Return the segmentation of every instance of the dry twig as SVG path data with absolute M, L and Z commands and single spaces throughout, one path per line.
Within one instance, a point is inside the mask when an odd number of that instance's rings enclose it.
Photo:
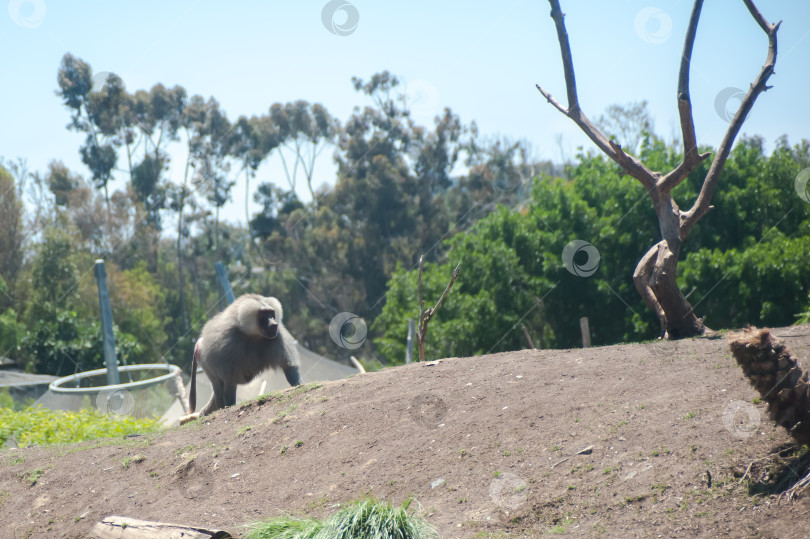
M 456 267 L 453 272 L 451 279 L 435 306 L 426 310 L 424 308 L 424 302 L 422 292 L 422 279 L 424 255 L 422 255 L 419 261 L 418 284 L 418 294 L 420 309 L 417 327 L 417 334 L 419 346 L 419 358 L 420 362 L 424 362 L 424 345 L 428 324 L 430 320 L 437 310 L 453 285 L 460 271 L 460 262 Z

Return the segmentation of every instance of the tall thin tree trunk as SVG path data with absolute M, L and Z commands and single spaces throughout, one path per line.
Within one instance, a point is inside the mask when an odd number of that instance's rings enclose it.
M 185 288 L 183 268 L 182 253 L 183 217 L 186 195 L 186 189 L 191 157 L 190 152 L 186 162 L 184 180 L 180 195 L 180 201 L 178 211 L 178 220 L 176 250 L 179 293 L 178 299 L 181 321 L 181 332 L 185 333 L 187 327 L 187 319 L 185 307 Z
M 108 180 L 104 184 L 104 190 L 106 206 L 107 214 L 107 229 L 106 234 L 107 238 L 107 242 L 114 243 L 114 240 L 110 239 L 112 229 L 111 216 L 111 212 L 109 195 L 108 190 Z M 105 252 L 107 250 L 105 244 Z
M 112 216 L 111 215 L 110 202 L 108 190 L 108 181 L 104 183 L 104 188 L 106 205 L 107 209 L 108 219 L 108 224 Z
M 185 308 L 185 287 L 182 257 L 182 221 L 184 202 L 184 196 L 182 196 L 178 216 L 178 223 L 176 249 L 179 293 L 178 299 L 181 322 L 181 332 L 185 332 L 187 328 L 187 320 Z
M 219 222 L 220 206 L 217 204 L 215 212 L 215 228 L 214 233 L 215 247 L 215 251 L 218 257 L 219 249 Z

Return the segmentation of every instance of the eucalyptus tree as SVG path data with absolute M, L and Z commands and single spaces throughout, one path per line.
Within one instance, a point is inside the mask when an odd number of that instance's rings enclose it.
M 65 105 L 71 110 L 71 121 L 68 128 L 88 134 L 80 150 L 82 160 L 91 172 L 95 187 L 104 191 L 109 213 L 109 198 L 108 185 L 111 180 L 117 161 L 117 148 L 124 142 L 121 136 L 127 93 L 122 80 L 113 73 L 99 73 L 94 76 L 89 64 L 67 52 L 62 58 L 57 78 L 59 89 L 56 94 L 61 96 Z
M 299 166 L 304 175 L 313 203 L 317 207 L 317 198 L 312 184 L 315 162 L 327 145 L 334 142 L 340 131 L 340 123 L 332 117 L 324 106 L 317 103 L 311 104 L 303 100 L 284 104 L 274 103 L 269 110 L 269 117 L 278 134 L 281 144 L 278 151 L 291 192 L 295 193 Z M 284 150 L 291 152 L 294 159 L 292 164 L 288 164 Z

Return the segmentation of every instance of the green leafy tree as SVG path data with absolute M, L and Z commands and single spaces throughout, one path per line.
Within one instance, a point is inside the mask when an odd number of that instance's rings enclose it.
M 0 357 L 16 358 L 17 354 L 17 350 L 22 330 L 21 324 L 18 321 L 18 316 L 14 309 L 9 307 L 0 313 Z M 0 279 L 0 295 L 8 294 L 8 288 L 1 276 Z
M 80 186 L 82 182 L 81 178 L 74 174 L 60 161 L 51 161 L 48 166 L 48 172 L 45 179 L 48 188 L 54 196 L 56 205 L 63 207 L 68 205 L 69 195 Z
M 26 370 L 59 376 L 65 376 L 80 372 L 101 368 L 105 366 L 101 325 L 97 322 L 80 319 L 75 311 L 62 310 L 54 313 L 48 319 L 43 320 L 22 337 L 21 348 L 28 359 Z M 142 353 L 141 346 L 133 336 L 122 332 L 114 325 L 114 336 L 116 344 L 116 355 L 120 364 L 129 364 L 138 363 Z
M 17 187 L 13 176 L 0 164 L 0 279 L 3 283 L 3 289 L 0 293 L 0 312 L 3 312 L 14 304 L 15 291 L 17 279 L 22 266 L 23 254 L 23 206 L 18 197 Z
M 596 154 L 580 154 L 569 181 L 545 177 L 534 180 L 530 201 L 519 211 L 502 208 L 473 225 L 467 233 L 448 239 L 446 248 L 452 260 L 425 268 L 426 297 L 440 293 L 455 263 L 462 262 L 462 275 L 435 318 L 428 336 L 428 354 L 433 357 L 504 351 L 524 347 L 520 325 L 525 323 L 535 343 L 543 347 L 579 347 L 579 316 L 590 318 L 593 343 L 603 344 L 652 338 L 658 330 L 643 314 L 645 308 L 628 277 L 643 246 L 651 241 L 657 215 L 651 207 L 626 212 L 645 196 L 643 190 L 608 159 Z M 717 327 L 737 327 L 749 323 L 785 326 L 793 321 L 794 313 L 806 311 L 810 270 L 805 259 L 810 235 L 810 208 L 794 192 L 793 180 L 808 158 L 806 141 L 792 148 L 783 140 L 770 156 L 765 155 L 759 138 L 745 138 L 734 148 L 715 199 L 718 208 L 706 218 L 713 226 L 700 228 L 686 252 L 677 283 L 705 310 L 708 322 Z M 408 318 L 417 317 L 416 272 L 400 267 L 390 279 L 386 305 L 372 327 L 379 352 L 396 363 L 403 360 Z M 561 253 L 569 240 L 588 237 L 600 252 L 599 270 L 587 279 L 569 274 L 562 266 Z M 680 159 L 676 151 L 654 136 L 646 136 L 639 150 L 645 161 L 663 169 Z M 699 188 L 702 177 L 700 171 L 678 187 L 685 196 Z

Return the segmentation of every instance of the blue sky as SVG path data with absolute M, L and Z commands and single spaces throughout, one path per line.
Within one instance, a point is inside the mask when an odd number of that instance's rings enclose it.
M 231 118 L 265 112 L 272 103 L 301 99 L 322 103 L 338 118 L 345 121 L 354 106 L 366 103 L 351 87 L 351 76 L 365 78 L 385 68 L 399 76 L 411 90 L 418 119 L 424 122 L 444 106 L 450 106 L 465 122 L 476 121 L 482 134 L 527 139 L 540 159 L 560 160 L 561 148 L 571 158 L 577 146 L 594 148 L 575 125 L 543 100 L 533 85 L 539 83 L 564 102 L 565 88 L 557 39 L 547 1 L 523 0 L 504 2 L 375 2 L 355 0 L 332 18 L 338 29 L 350 22 L 347 9 L 359 17 L 354 31 L 331 33 L 322 20 L 326 1 L 278 2 L 149 1 L 133 2 L 72 2 L 12 0 L 0 15 L 0 73 L 4 74 L 0 92 L 0 156 L 8 159 L 25 158 L 30 169 L 42 171 L 51 159 L 63 160 L 72 170 L 87 174 L 77 152 L 83 137 L 64 128 L 70 116 L 55 93 L 58 64 L 67 51 L 87 61 L 95 71 L 116 72 L 131 92 L 160 83 L 218 99 Z M 648 99 L 658 133 L 669 139 L 679 131 L 675 95 L 678 63 L 692 2 L 643 0 L 562 0 L 573 52 L 582 107 L 594 119 L 610 104 Z M 747 89 L 765 59 L 768 41 L 740 1 L 705 2 L 693 55 L 692 92 L 698 141 L 717 147 L 728 123 L 716 112 L 715 97 L 726 88 Z M 786 133 L 792 143 L 810 137 L 810 1 L 759 0 L 755 2 L 769 21 L 783 20 L 773 89 L 760 96 L 742 132 L 763 135 L 769 143 Z M 334 182 L 334 168 L 327 150 L 317 165 L 316 184 Z M 235 202 L 223 215 L 232 221 L 243 221 L 244 186 L 239 183 L 234 192 Z M 284 182 L 277 166 L 272 162 L 260 170 L 258 180 Z M 171 174 L 176 178 L 183 155 L 175 154 Z M 298 191 L 307 199 L 304 185 Z

